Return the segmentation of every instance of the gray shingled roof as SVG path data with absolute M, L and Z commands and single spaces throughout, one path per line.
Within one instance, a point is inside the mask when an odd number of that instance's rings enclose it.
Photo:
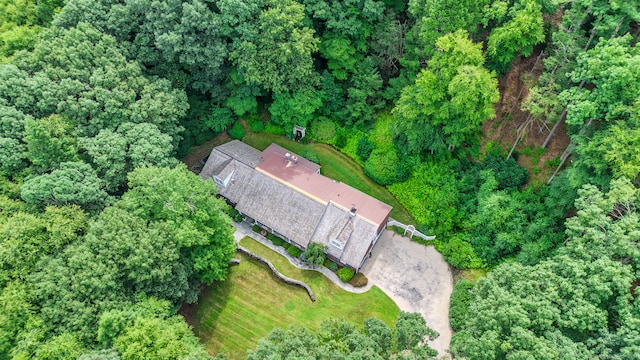
M 232 140 L 232 141 L 221 145 L 215 148 L 220 152 L 235 159 L 236 160 L 254 168 L 262 161 L 261 152 L 254 148 L 238 140 Z
M 310 238 L 324 211 L 325 205 L 314 200 L 309 197 L 258 171 L 254 171 L 252 177 L 244 187 L 244 194 L 236 205 L 236 209 L 266 225 L 299 244 L 306 247 Z
M 261 152 L 239 141 L 235 140 L 214 148 L 200 174 L 203 179 L 209 179 L 216 175 L 223 179 L 232 174 L 231 180 L 226 187 L 219 186 L 219 193 L 236 204 L 236 209 L 297 243 L 305 248 L 311 241 L 329 246 L 326 253 L 357 269 L 367 255 L 367 250 L 376 236 L 377 226 L 358 216 L 351 216 L 349 211 L 331 201 L 327 203 L 322 200 L 313 198 L 291 186 L 284 181 L 266 173 L 255 169 L 262 161 Z M 342 250 L 329 244 L 331 237 L 344 245 Z

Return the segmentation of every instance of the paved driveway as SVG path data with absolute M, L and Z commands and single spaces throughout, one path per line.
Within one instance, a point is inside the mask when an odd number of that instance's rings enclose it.
M 449 266 L 440 254 L 432 246 L 426 247 L 411 241 L 407 238 L 398 235 L 391 231 L 385 231 L 375 247 L 371 258 L 367 260 L 361 271 L 366 275 L 370 282 L 378 286 L 394 300 L 401 310 L 420 313 L 425 317 L 428 326 L 441 334 L 435 341 L 430 342 L 430 346 L 439 351 L 440 356 L 445 355 L 445 350 L 449 348 L 451 333 L 448 316 L 450 295 L 453 289 L 452 276 Z

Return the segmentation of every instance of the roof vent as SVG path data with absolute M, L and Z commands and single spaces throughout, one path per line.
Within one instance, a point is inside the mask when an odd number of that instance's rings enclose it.
M 352 217 L 356 215 L 357 210 L 353 205 L 350 211 L 350 216 L 352 216 Z

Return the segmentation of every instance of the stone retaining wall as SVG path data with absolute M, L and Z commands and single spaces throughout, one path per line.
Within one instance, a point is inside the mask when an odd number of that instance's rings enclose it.
M 287 277 L 279 272 L 270 261 L 258 255 L 239 245 L 237 247 L 238 251 L 239 251 L 253 259 L 257 260 L 267 265 L 275 276 L 281 280 L 286 283 L 304 288 L 307 292 L 312 302 L 316 302 L 316 298 L 311 288 L 304 282 Z

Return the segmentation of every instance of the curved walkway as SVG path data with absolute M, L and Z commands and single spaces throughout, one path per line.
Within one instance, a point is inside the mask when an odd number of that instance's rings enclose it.
M 446 351 L 449 347 L 452 333 L 449 323 L 449 301 L 453 286 L 452 274 L 448 264 L 433 246 L 423 246 L 391 231 L 385 231 L 374 248 L 372 258 L 367 260 L 361 271 L 368 277 L 368 285 L 360 289 L 344 283 L 331 271 L 324 267 L 312 268 L 297 258 L 292 258 L 283 247 L 273 245 L 271 241 L 253 231 L 248 223 L 232 223 L 236 229 L 234 235 L 237 243 L 247 235 L 288 259 L 291 264 L 302 269 L 321 272 L 343 290 L 355 293 L 367 292 L 374 284 L 383 290 L 403 311 L 421 313 L 425 319 L 429 327 L 437 331 L 440 335 L 436 340 L 429 341 L 429 345 L 438 351 L 440 358 L 450 359 Z
M 343 290 L 354 293 L 363 293 L 369 290 L 372 285 L 370 281 L 365 287 L 355 287 L 350 284 L 342 282 L 335 273 L 323 266 L 316 268 L 309 266 L 298 258 L 293 258 L 283 247 L 274 245 L 272 242 L 261 235 L 253 231 L 250 225 L 245 222 L 238 223 L 232 222 L 235 229 L 234 236 L 236 241 L 239 245 L 241 239 L 247 236 L 259 242 L 265 246 L 285 257 L 293 265 L 304 270 L 311 270 L 320 272 L 326 276 L 330 280 Z

